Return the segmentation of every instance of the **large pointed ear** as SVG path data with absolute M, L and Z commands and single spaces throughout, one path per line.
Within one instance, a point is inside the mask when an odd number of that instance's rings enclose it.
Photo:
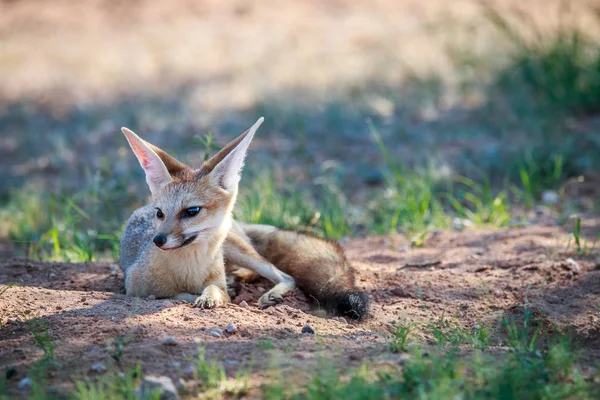
M 130 146 L 134 152 L 145 172 L 147 182 L 152 195 L 156 195 L 161 188 L 173 181 L 173 179 L 166 166 L 154 150 L 150 147 L 148 143 L 144 141 L 129 129 L 123 127 L 122 131 L 128 141 Z
M 203 169 L 212 170 L 209 175 L 211 179 L 224 189 L 231 192 L 236 191 L 241 177 L 241 171 L 243 167 L 246 153 L 249 145 L 253 138 L 256 131 L 265 119 L 261 116 L 257 121 L 250 129 L 231 142 L 203 165 Z
M 172 177 L 185 170 L 191 170 L 191 168 L 185 164 L 179 161 L 169 154 L 163 150 L 152 144 L 142 139 L 140 139 L 153 151 L 157 154 L 167 169 L 169 173 Z

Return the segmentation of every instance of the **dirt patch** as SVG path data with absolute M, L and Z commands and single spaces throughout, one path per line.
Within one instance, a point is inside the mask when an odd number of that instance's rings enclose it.
M 37 316 L 47 324 L 60 368 L 51 371 L 51 381 L 60 391 L 72 387 L 71 377 L 94 376 L 89 367 L 95 362 L 121 367 L 141 362 L 145 373 L 164 374 L 176 379 L 184 376 L 199 344 L 207 348 L 207 357 L 222 362 L 230 376 L 252 363 L 253 383 L 260 383 L 271 367 L 302 374 L 320 358 L 332 359 L 338 365 L 351 366 L 388 357 L 385 345 L 390 326 L 399 323 L 415 323 L 421 341 L 431 341 L 425 325 L 445 314 L 467 329 L 481 323 L 494 330 L 494 341 L 502 341 L 501 321 L 505 317 L 517 316 L 526 307 L 547 331 L 572 331 L 576 344 L 583 349 L 588 362 L 600 357 L 600 270 L 597 258 L 590 256 L 575 257 L 566 247 L 567 236 L 558 227 L 530 227 L 521 229 L 436 232 L 426 239 L 424 247 L 416 249 L 402 236 L 353 239 L 344 244 L 349 260 L 357 271 L 358 285 L 369 292 L 373 300 L 371 318 L 360 324 L 351 324 L 340 318 L 325 316 L 309 304 L 299 291 L 291 293 L 281 305 L 265 310 L 256 308 L 256 301 L 268 287 L 268 281 L 244 286 L 234 303 L 214 310 L 198 310 L 182 302 L 130 298 L 124 295 L 121 272 L 115 263 L 71 264 L 37 262 L 25 259 L 11 259 L 0 264 L 0 284 L 17 284 L 4 290 L 1 296 L 0 369 L 12 367 L 18 372 L 10 381 L 10 389 L 15 391 L 18 380 L 26 376 L 31 363 L 43 356 L 26 321 Z M 118 337 L 127 343 L 118 364 L 113 353 L 113 343 Z M 237 333 L 216 335 L 214 328 L 223 329 L 230 323 L 237 325 Z M 300 333 L 306 323 L 315 329 L 316 335 Z M 176 338 L 177 346 L 165 346 L 162 341 L 168 337 Z M 567 260 L 573 257 L 579 267 L 578 272 Z M 436 260 L 435 265 L 414 260 Z M 250 307 L 238 304 L 243 299 Z

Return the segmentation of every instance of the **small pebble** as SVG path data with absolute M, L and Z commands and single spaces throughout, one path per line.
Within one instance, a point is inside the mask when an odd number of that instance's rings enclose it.
M 209 333 L 211 336 L 219 338 L 223 336 L 223 332 L 221 329 L 217 328 L 214 328 L 210 330 Z
M 155 295 L 151 295 L 146 298 L 149 300 L 156 300 L 156 296 Z
M 570 268 L 574 273 L 579 273 L 581 272 L 581 268 L 579 264 L 573 259 L 572 258 L 568 258 L 566 261 L 566 262 Z
M 20 389 L 29 388 L 32 386 L 33 382 L 31 378 L 27 377 L 22 379 L 21 379 L 18 384 L 18 388 Z
M 174 400 L 179 398 L 177 390 L 171 378 L 164 376 L 145 376 L 137 391 L 137 397 L 143 400 L 150 399 L 157 399 L 156 393 L 160 391 L 159 400 Z
M 111 270 L 111 276 L 114 276 L 118 275 L 119 271 L 119 266 L 117 264 L 113 263 L 112 262 L 109 266 Z
M 239 303 L 239 306 L 247 308 L 249 307 L 248 303 L 245 301 L 243 301 Z
M 463 222 L 461 218 L 455 217 L 452 221 L 452 229 L 456 231 L 460 231 L 464 230 L 465 227 Z
M 229 334 L 233 334 L 233 333 L 237 332 L 237 327 L 234 323 L 230 323 L 226 326 L 225 331 L 225 332 Z
M 542 193 L 542 203 L 546 204 L 547 205 L 556 205 L 559 201 L 559 196 L 557 192 L 549 190 L 547 190 Z
M 106 371 L 106 367 L 103 363 L 99 362 L 96 362 L 90 366 L 90 370 L 97 373 L 102 373 Z
M 399 297 L 408 297 L 406 291 L 400 286 L 394 287 L 391 291 L 392 294 Z
M 313 328 L 309 325 L 307 324 L 305 325 L 304 325 L 301 331 L 301 333 L 314 334 L 315 334 L 315 332 Z
M 163 345 L 168 346 L 176 346 L 178 343 L 176 339 L 172 337 L 166 337 L 162 342 Z

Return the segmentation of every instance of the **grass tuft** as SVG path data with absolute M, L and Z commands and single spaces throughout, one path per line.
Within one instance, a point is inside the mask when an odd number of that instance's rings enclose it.
M 482 351 L 486 349 L 489 344 L 490 336 L 490 330 L 479 323 L 471 330 L 468 330 L 462 327 L 457 321 L 451 322 L 446 319 L 445 318 L 443 313 L 437 322 L 430 324 L 429 328 L 437 343 L 443 349 L 446 345 L 455 346 L 466 344 L 470 345 Z
M 123 373 L 111 373 L 98 379 L 98 382 L 75 380 L 75 390 L 73 394 L 73 398 L 79 400 L 96 400 L 119 399 L 134 400 L 138 398 L 136 392 L 137 387 L 142 374 L 141 365 L 137 364 L 134 368 L 128 370 Z M 160 398 L 160 393 L 155 393 L 154 400 Z
M 416 346 L 400 367 L 363 366 L 357 370 L 351 370 L 340 373 L 330 369 L 318 370 L 309 383 L 299 387 L 286 386 L 281 382 L 274 382 L 262 388 L 265 398 L 310 399 L 376 399 L 399 398 L 440 399 L 460 398 L 469 399 L 488 399 L 492 398 L 513 399 L 594 399 L 599 393 L 599 384 L 592 379 L 585 379 L 577 364 L 577 358 L 568 340 L 562 339 L 545 350 L 537 347 L 537 342 L 533 343 L 533 352 L 522 353 L 520 358 L 511 353 L 497 354 L 476 350 L 469 354 L 461 354 L 454 348 L 432 354 Z
M 407 325 L 399 324 L 395 329 L 393 336 L 389 339 L 388 345 L 391 351 L 395 353 L 400 352 L 408 350 L 408 346 L 413 336 L 412 334 L 413 326 Z
M 510 95 L 520 105 L 526 101 L 531 101 L 539 111 L 552 111 L 577 115 L 588 115 L 600 111 L 600 46 L 580 28 L 568 20 L 568 11 L 561 15 L 562 22 L 558 29 L 548 32 L 543 30 L 530 20 L 524 20 L 524 15 L 514 11 L 500 11 L 488 5 L 484 7 L 486 18 L 513 44 L 514 50 L 509 63 L 498 75 L 495 85 L 504 92 Z

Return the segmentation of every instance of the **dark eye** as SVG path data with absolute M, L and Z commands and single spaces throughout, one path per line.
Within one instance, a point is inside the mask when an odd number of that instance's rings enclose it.
M 158 207 L 156 210 L 156 216 L 157 218 L 162 220 L 164 218 L 164 214 Z
M 182 212 L 182 217 L 187 218 L 193 217 L 197 215 L 200 211 L 201 207 L 191 207 Z

